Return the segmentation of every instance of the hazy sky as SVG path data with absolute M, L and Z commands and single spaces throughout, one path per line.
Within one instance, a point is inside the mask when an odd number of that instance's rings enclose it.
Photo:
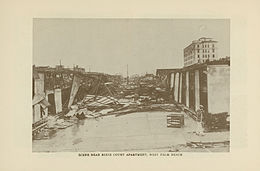
M 65 67 L 71 67 L 76 64 L 94 72 L 103 72 L 111 74 L 119 73 L 125 75 L 127 63 L 129 67 L 129 74 L 155 73 L 156 69 L 161 68 L 170 68 L 183 67 L 183 49 L 195 40 L 201 37 L 210 37 L 218 40 L 218 55 L 221 57 L 230 56 L 229 51 L 230 45 L 230 24 L 229 20 L 213 19 L 202 20 L 196 19 L 34 19 L 33 30 L 33 64 L 40 66 L 54 66 L 59 64 L 59 59 Z

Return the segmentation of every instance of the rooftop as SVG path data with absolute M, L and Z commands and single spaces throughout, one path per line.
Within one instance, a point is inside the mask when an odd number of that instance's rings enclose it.
M 192 44 L 194 43 L 198 43 L 209 42 L 218 42 L 212 38 L 200 37 L 202 38 L 199 38 L 198 40 L 194 40 L 193 39 Z

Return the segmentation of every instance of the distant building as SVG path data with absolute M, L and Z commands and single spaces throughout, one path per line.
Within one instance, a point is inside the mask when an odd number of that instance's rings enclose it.
M 64 69 L 64 66 L 62 65 L 56 65 L 55 69 L 56 67 L 56 70 L 60 70 Z
M 82 68 L 77 65 L 75 67 L 74 65 L 73 71 L 80 72 L 81 73 L 85 73 L 85 68 Z
M 211 38 L 207 38 L 203 37 L 199 39 L 192 41 L 192 43 L 184 49 L 184 65 L 185 67 L 188 66 L 198 63 L 203 63 L 207 61 L 209 61 L 218 60 L 217 47 L 217 41 L 216 41 Z
M 155 76 L 152 74 L 145 74 L 144 78 L 142 79 L 145 80 L 149 80 L 149 81 L 153 80 Z

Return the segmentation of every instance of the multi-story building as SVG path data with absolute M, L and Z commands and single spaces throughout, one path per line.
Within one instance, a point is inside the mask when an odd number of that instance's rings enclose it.
M 217 41 L 216 41 L 211 38 L 207 38 L 203 37 L 199 39 L 192 41 L 192 43 L 184 49 L 184 65 L 185 67 L 188 66 L 198 63 L 203 63 L 207 61 L 209 61 L 218 60 L 217 47 Z

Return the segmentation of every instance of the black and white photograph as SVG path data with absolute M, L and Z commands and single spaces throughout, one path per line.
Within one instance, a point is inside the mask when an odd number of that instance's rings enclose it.
M 229 152 L 230 146 L 230 63 L 230 21 L 226 19 L 106 19 L 62 18 L 52 19 L 44 18 L 33 18 L 33 48 L 32 103 L 32 152 L 178 152 Z
M 145 170 L 154 171 L 162 170 L 167 171 L 177 170 L 186 171 L 246 171 L 259 171 L 260 150 L 259 97 L 260 77 L 258 37 L 260 28 L 260 1 L 254 0 L 206 1 L 202 0 L 192 1 L 179 1 L 175 0 L 165 1 L 77 0 L 73 1 L 53 0 L 37 1 L 27 0 L 23 1 L 5 0 L 0 2 L 0 21 L 1 91 L 1 141 L 0 171 L 89 171 Z

